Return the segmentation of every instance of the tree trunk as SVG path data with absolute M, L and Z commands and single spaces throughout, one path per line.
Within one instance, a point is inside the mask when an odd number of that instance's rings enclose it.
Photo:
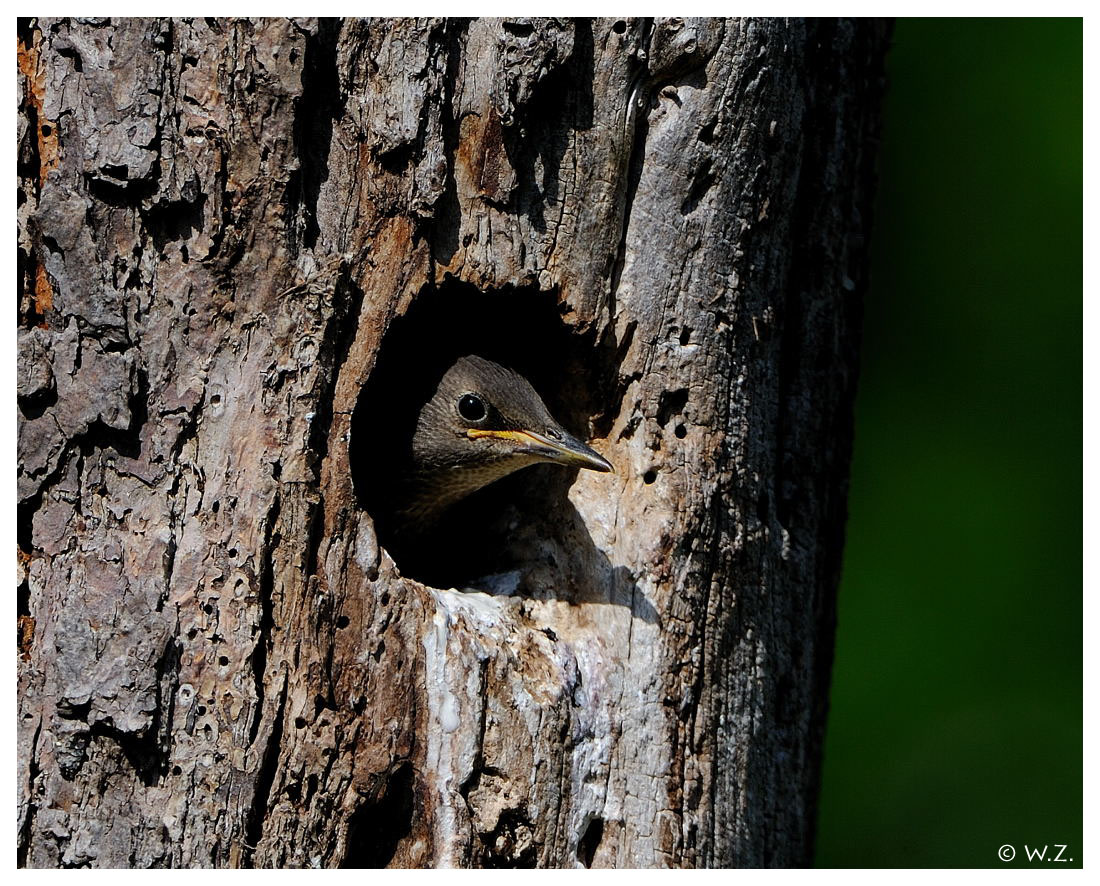
M 35 20 L 19 23 L 19 211 L 19 863 L 28 866 L 784 866 L 810 862 L 841 550 L 885 25 L 873 22 L 753 20 Z M 501 359 L 528 376 L 559 418 L 615 464 L 614 475 L 532 467 L 471 498 L 448 546 L 404 552 L 396 563 L 378 539 L 370 490 L 389 467 L 374 448 L 415 393 L 411 380 L 464 351 Z

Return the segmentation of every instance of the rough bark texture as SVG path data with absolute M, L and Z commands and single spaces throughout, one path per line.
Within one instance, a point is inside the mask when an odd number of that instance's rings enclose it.
M 810 859 L 841 544 L 885 26 L 874 22 L 751 20 L 36 20 L 19 25 L 19 692 L 19 859 L 26 866 L 796 866 Z M 519 363 L 558 414 L 616 465 L 613 476 L 531 468 L 471 503 L 471 564 L 433 550 L 396 564 L 375 539 L 366 444 L 388 426 L 379 403 L 399 389 L 403 370 L 468 342 Z M 449 570 L 455 578 L 428 586 L 409 576 Z

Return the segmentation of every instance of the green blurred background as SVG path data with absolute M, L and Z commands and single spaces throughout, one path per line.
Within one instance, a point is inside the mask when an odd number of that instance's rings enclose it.
M 995 853 L 1006 842 L 1017 847 L 1016 867 L 1028 867 L 1022 845 L 1070 844 L 1063 856 L 1080 867 L 1082 850 L 1082 30 L 1081 20 L 954 20 L 899 20 L 891 49 L 873 250 L 873 281 L 867 306 L 846 551 L 817 843 L 820 867 L 1003 867 Z

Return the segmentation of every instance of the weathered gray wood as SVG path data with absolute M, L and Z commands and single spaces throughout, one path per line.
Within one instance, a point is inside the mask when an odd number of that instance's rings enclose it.
M 881 70 L 888 29 L 874 22 L 747 20 L 35 20 L 20 25 L 19 390 L 20 605 L 19 854 L 25 866 L 798 865 L 810 858 L 843 523 Z M 463 284 L 510 300 L 557 299 L 569 342 L 548 384 L 615 467 L 615 475 L 530 473 L 519 505 L 501 504 L 506 531 L 487 537 L 521 565 L 460 591 L 411 580 L 380 546 L 353 479 L 353 411 L 388 339 L 424 299 L 457 297 Z M 517 346 L 546 346 L 542 327 L 514 327 Z

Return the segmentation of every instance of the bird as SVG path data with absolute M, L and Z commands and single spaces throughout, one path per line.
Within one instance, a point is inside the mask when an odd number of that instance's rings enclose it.
M 444 373 L 434 391 L 418 412 L 404 467 L 395 484 L 394 521 L 397 532 L 415 536 L 431 531 L 454 505 L 475 492 L 529 465 L 544 463 L 603 472 L 613 472 L 612 463 L 568 431 L 553 416 L 530 382 L 517 371 L 470 353 L 457 359 Z

